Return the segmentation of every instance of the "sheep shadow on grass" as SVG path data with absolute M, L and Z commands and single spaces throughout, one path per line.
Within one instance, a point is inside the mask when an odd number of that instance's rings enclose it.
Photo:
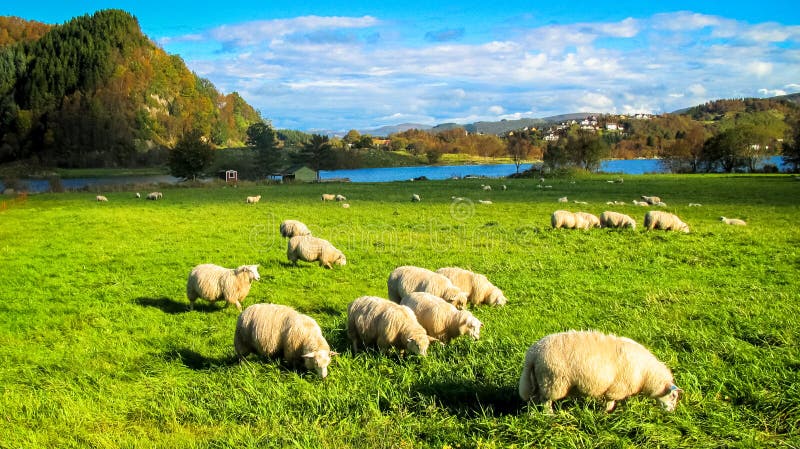
M 229 366 L 236 366 L 239 362 L 238 357 L 234 355 L 217 358 L 207 357 L 193 350 L 186 348 L 176 348 L 170 350 L 165 353 L 165 358 L 169 360 L 175 360 L 179 361 L 188 368 L 199 371 Z
M 176 301 L 170 298 L 164 297 L 157 298 L 143 297 L 139 297 L 134 300 L 135 303 L 145 307 L 153 307 L 159 309 L 168 314 L 178 314 L 190 312 L 188 303 Z M 202 301 L 197 301 L 194 306 L 194 311 L 206 313 L 222 311 L 225 307 Z
M 454 415 L 472 418 L 480 416 L 503 416 L 517 414 L 524 410 L 525 404 L 519 397 L 516 386 L 503 386 L 483 385 L 477 382 L 453 380 L 439 382 L 419 384 L 413 391 L 420 395 L 434 398 L 438 404 L 450 411 Z

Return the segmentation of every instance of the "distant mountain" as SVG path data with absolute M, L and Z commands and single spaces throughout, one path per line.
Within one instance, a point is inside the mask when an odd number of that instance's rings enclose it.
M 14 18 L 0 18 L 0 63 L 0 147 L 0 162 L 34 159 L 45 165 L 72 167 L 103 167 L 147 165 L 164 160 L 164 149 L 172 146 L 185 131 L 198 128 L 216 146 L 242 145 L 249 125 L 261 119 L 258 113 L 236 93 L 222 95 L 210 81 L 198 77 L 188 69 L 179 56 L 169 55 L 142 34 L 137 20 L 123 10 L 105 10 L 72 19 L 62 25 L 49 26 Z
M 362 134 L 367 134 L 373 136 L 387 136 L 391 134 L 402 132 L 412 129 L 427 130 L 432 128 L 428 125 L 417 124 L 413 123 L 405 123 L 397 125 L 389 126 L 383 126 L 378 128 L 359 131 Z

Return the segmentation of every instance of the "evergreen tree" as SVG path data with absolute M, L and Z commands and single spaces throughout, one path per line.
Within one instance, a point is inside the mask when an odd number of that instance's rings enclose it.
M 257 173 L 262 178 L 270 175 L 278 171 L 283 164 L 283 158 L 278 146 L 277 134 L 270 124 L 263 121 L 248 126 L 246 144 L 256 152 Z
M 168 162 L 172 176 L 185 179 L 191 179 L 195 180 L 213 163 L 215 155 L 214 150 L 206 138 L 197 130 L 193 130 L 183 135 L 179 140 L 175 147 L 170 153 Z
M 797 122 L 793 128 L 791 138 L 786 141 L 783 146 L 783 152 L 782 150 L 784 164 L 790 165 L 792 172 L 797 173 L 800 166 L 800 122 Z
M 317 180 L 319 180 L 319 171 L 325 169 L 331 168 L 334 161 L 334 153 L 328 137 L 316 134 L 313 134 L 310 139 L 296 155 L 294 158 L 295 162 L 306 164 L 317 173 Z

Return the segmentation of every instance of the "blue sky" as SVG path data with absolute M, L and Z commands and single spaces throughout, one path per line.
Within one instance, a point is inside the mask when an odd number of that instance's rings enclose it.
M 75 16 L 109 8 L 125 9 L 137 17 L 144 33 L 170 53 L 180 54 L 191 70 L 213 82 L 224 94 L 236 90 L 278 128 L 344 131 L 404 123 L 436 124 L 536 117 L 583 111 L 607 113 L 668 112 L 718 98 L 763 97 L 800 92 L 800 8 L 790 1 L 669 1 L 563 2 L 415 1 L 392 2 L 356 1 L 229 1 L 211 3 L 190 1 L 1 1 L 0 14 L 60 24 Z

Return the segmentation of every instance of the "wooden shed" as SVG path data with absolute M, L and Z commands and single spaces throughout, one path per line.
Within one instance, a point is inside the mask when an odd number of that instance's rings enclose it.
M 313 169 L 301 164 L 296 164 L 272 176 L 281 180 L 281 182 L 312 182 L 317 181 L 317 174 Z

